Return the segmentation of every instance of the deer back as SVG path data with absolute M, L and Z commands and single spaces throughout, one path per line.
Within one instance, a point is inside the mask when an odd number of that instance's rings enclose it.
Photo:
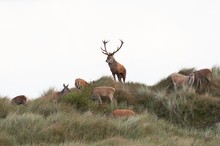
M 125 117 L 137 115 L 136 114 L 134 111 L 127 109 L 117 109 L 115 110 L 111 113 L 111 116 L 116 117 Z
M 110 96 L 114 94 L 115 90 L 115 88 L 106 86 L 99 86 L 101 87 L 96 87 L 94 88 L 92 93 L 94 94 L 92 95 L 99 96 Z
M 14 97 L 11 101 L 12 104 L 17 104 L 18 105 L 22 104 L 26 105 L 27 97 L 24 95 L 21 95 Z
M 193 71 L 195 78 L 195 80 L 199 80 L 203 78 L 207 78 L 210 82 L 212 78 L 212 73 L 210 69 L 202 69 L 194 72 Z

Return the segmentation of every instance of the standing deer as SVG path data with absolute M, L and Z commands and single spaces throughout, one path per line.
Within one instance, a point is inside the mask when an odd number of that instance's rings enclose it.
M 125 83 L 126 75 L 126 71 L 125 67 L 115 60 L 115 58 L 113 57 L 115 53 L 119 51 L 121 48 L 124 42 L 121 40 L 120 39 L 121 43 L 120 47 L 117 47 L 117 50 L 112 53 L 108 52 L 107 53 L 106 44 L 110 41 L 102 41 L 104 45 L 104 50 L 101 46 L 102 53 L 106 55 L 107 55 L 107 57 L 106 62 L 107 62 L 109 66 L 115 81 L 116 81 L 115 75 L 117 75 L 118 80 L 122 83 L 121 78 L 123 78 L 123 82 Z
M 84 80 L 85 79 L 78 78 L 76 79 L 75 80 L 75 87 L 80 90 L 81 89 L 89 84 L 89 83 Z
M 191 74 L 188 76 L 181 74 L 177 73 L 173 73 L 171 76 L 171 79 L 173 83 L 175 91 L 176 91 L 179 86 L 182 86 L 186 85 L 190 87 L 193 85 L 195 76 L 193 75 L 195 74 Z
M 115 105 L 117 106 L 117 102 L 115 98 L 114 99 L 115 88 L 107 86 L 98 86 L 100 87 L 95 87 L 92 92 L 91 95 L 91 99 L 97 99 L 97 98 L 99 99 L 99 103 L 101 104 L 103 103 L 101 98 L 104 97 L 108 97 L 110 99 L 111 103 L 112 106 L 115 101 Z
M 22 105 L 20 104 L 26 105 L 27 97 L 24 95 L 20 95 L 15 97 L 11 100 L 12 105 L 13 104 Z
M 212 77 L 212 73 L 210 69 L 205 69 L 207 68 L 203 69 L 200 70 L 196 71 L 195 71 L 192 73 L 190 74 L 194 74 L 196 84 L 196 88 L 200 89 L 201 88 L 202 80 L 203 79 L 204 79 L 208 82 L 209 90 L 211 90 L 211 85 Z

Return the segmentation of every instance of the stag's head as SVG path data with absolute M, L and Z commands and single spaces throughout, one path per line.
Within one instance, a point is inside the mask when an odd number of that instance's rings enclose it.
M 113 57 L 115 53 L 119 51 L 121 48 L 124 42 L 121 40 L 120 39 L 121 43 L 120 47 L 117 47 L 117 50 L 111 53 L 109 52 L 107 52 L 106 44 L 110 41 L 106 41 L 104 40 L 102 41 L 104 45 L 104 50 L 101 46 L 102 53 L 106 55 L 107 55 L 107 57 L 106 61 L 108 64 L 112 64 L 114 60 L 114 57 Z

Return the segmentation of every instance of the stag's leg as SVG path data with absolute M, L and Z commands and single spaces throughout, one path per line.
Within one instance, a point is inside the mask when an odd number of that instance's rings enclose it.
M 117 77 L 120 82 L 122 82 L 121 79 L 121 75 L 119 74 L 117 74 Z
M 125 81 L 126 77 L 124 75 L 123 77 L 123 81 L 125 84 Z
M 116 74 L 112 73 L 114 80 L 115 82 L 116 80 L 115 75 Z
M 125 82 L 125 75 L 123 73 L 119 73 L 121 74 L 119 75 L 120 77 L 120 81 L 121 79 L 122 77 L 124 84 Z

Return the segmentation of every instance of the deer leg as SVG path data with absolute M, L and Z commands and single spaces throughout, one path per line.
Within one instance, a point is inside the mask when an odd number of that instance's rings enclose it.
M 100 96 L 97 98 L 99 99 L 99 103 L 102 104 L 102 101 Z
M 122 82 L 121 79 L 121 75 L 119 74 L 117 74 L 118 79 L 121 83 Z
M 123 76 L 123 81 L 125 84 L 125 78 L 127 77 Z
M 173 81 L 175 91 L 177 91 L 177 84 L 174 82 Z
M 196 89 L 200 89 L 199 88 L 200 79 L 197 79 L 196 84 Z
M 206 77 L 205 79 L 207 80 L 209 88 L 209 91 L 211 91 L 211 81 Z
M 114 80 L 115 82 L 116 80 L 115 75 L 116 74 L 112 73 Z

